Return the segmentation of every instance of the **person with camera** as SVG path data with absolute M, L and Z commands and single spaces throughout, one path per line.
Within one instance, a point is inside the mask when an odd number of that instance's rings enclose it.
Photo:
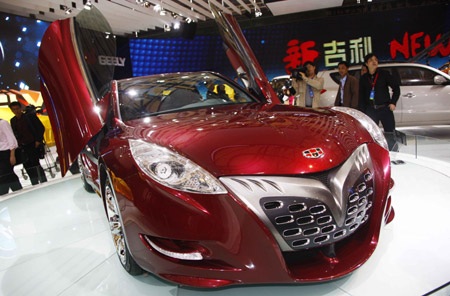
M 339 88 L 335 101 L 334 106 L 341 106 L 354 108 L 358 108 L 359 85 L 358 81 L 354 76 L 350 75 L 348 71 L 349 65 L 346 61 L 341 61 L 338 65 L 338 70 L 341 77 L 340 79 Z
M 320 104 L 320 95 L 324 85 L 324 79 L 321 77 L 317 77 L 317 67 L 311 62 L 309 61 L 304 64 L 302 68 L 298 69 L 294 69 L 291 71 L 292 85 L 296 93 L 295 100 L 295 105 L 305 107 L 319 108 Z
M 399 82 L 387 71 L 378 68 L 378 59 L 376 55 L 371 53 L 364 57 L 364 61 L 368 68 L 368 73 L 364 74 L 360 79 L 359 89 L 359 109 L 370 117 L 378 125 L 381 120 L 385 132 L 393 133 L 395 129 L 395 120 L 393 112 L 396 108 L 396 104 L 400 95 L 400 91 Z M 389 88 L 392 88 L 392 97 L 391 97 Z
M 21 186 L 18 176 L 14 172 L 13 168 L 16 163 L 15 150 L 18 146 L 17 142 L 10 125 L 6 120 L 0 119 L 0 196 L 8 193 L 10 188 L 15 191 L 22 189 L 22 184 Z
M 15 115 L 10 121 L 12 129 L 16 138 L 22 153 L 19 154 L 22 158 L 23 165 L 29 176 L 32 185 L 48 181 L 44 171 L 40 164 L 39 158 L 42 153 L 45 128 L 37 116 L 35 110 L 30 110 L 24 113 L 22 110 L 22 105 L 18 102 L 12 102 L 8 106 Z

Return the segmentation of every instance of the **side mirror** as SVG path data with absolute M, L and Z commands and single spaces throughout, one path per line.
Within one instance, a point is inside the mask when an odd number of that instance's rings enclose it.
M 442 85 L 447 83 L 447 79 L 440 75 L 436 75 L 435 77 L 434 75 L 434 83 L 437 85 Z

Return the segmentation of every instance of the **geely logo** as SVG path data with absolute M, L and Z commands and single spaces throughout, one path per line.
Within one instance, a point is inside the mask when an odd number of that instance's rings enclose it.
M 323 150 L 320 148 L 313 148 L 303 151 L 303 156 L 307 158 L 311 158 L 316 159 L 322 157 L 324 154 Z

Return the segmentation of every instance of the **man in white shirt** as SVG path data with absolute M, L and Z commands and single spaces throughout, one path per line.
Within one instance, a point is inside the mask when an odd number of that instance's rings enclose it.
M 0 119 L 0 196 L 8 193 L 10 188 L 14 191 L 22 189 L 20 182 L 17 176 L 14 172 L 13 168 L 16 162 L 15 154 L 15 150 L 18 146 L 17 141 L 10 125 L 6 120 Z

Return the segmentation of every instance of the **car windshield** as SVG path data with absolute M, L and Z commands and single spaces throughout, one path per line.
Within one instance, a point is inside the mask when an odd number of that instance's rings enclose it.
M 175 74 L 153 76 L 123 80 L 118 82 L 119 102 L 119 107 L 122 120 L 126 121 L 158 114 L 163 113 L 177 112 L 188 109 L 197 108 L 204 108 L 219 105 L 239 104 L 244 103 L 255 102 L 257 101 L 241 89 L 236 85 L 212 73 L 203 72 L 201 73 Z

